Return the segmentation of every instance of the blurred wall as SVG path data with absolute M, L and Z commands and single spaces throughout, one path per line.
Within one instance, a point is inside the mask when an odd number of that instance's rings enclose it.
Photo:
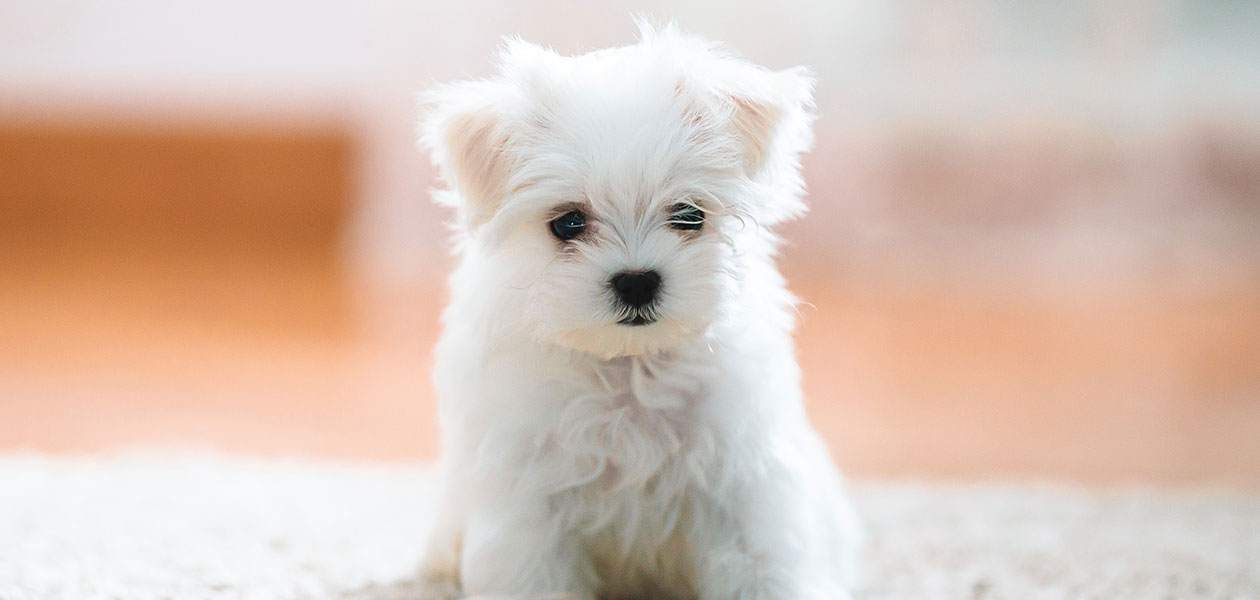
M 442 244 L 441 213 L 423 200 L 432 175 L 413 146 L 414 92 L 431 82 L 488 74 L 499 37 L 515 33 L 568 53 L 628 42 L 634 35 L 631 12 L 676 20 L 701 34 L 726 41 L 756 61 L 778 68 L 807 63 L 818 72 L 819 143 L 808 164 L 815 214 L 792 230 L 797 242 L 830 259 L 861 260 L 864 252 L 890 253 L 904 264 L 921 255 L 947 258 L 941 269 L 966 264 L 1072 279 L 1088 272 L 1108 278 L 1146 261 L 1227 262 L 1241 252 L 1254 255 L 1260 116 L 1260 8 L 1242 1 L 966 2 L 881 1 L 746 3 L 710 2 L 569 2 L 233 1 L 199 4 L 147 1 L 53 0 L 0 3 L 0 108 L 11 120 L 87 114 L 118 118 L 338 122 L 349 128 L 357 147 L 359 203 L 351 237 L 355 261 L 371 276 L 404 277 L 425 269 Z M 902 248 L 937 245 L 930 253 Z

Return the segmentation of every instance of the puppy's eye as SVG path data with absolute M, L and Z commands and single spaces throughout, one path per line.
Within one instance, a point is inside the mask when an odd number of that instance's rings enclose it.
M 564 214 L 550 221 L 550 228 L 553 234 L 559 239 L 563 241 L 572 240 L 581 234 L 586 228 L 586 219 L 583 213 L 575 210 Z
M 676 229 L 681 230 L 698 230 L 702 228 L 706 214 L 700 208 L 690 204 L 682 203 L 677 203 L 672 208 L 672 212 L 669 224 Z

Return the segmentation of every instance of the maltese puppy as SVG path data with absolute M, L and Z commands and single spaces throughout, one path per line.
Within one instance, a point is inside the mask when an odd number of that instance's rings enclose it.
M 835 600 L 850 597 L 860 530 L 827 449 L 806 420 L 793 344 L 794 301 L 775 265 L 776 225 L 804 212 L 798 157 L 811 143 L 812 78 L 804 68 L 773 72 L 671 25 L 657 29 L 645 25 L 639 43 L 568 57 L 515 39 L 507 42 L 494 78 L 443 85 L 426 93 L 421 137 L 448 187 L 436 199 L 454 208 L 458 259 L 435 368 L 443 431 L 442 494 L 422 569 L 427 596 L 481 598 Z

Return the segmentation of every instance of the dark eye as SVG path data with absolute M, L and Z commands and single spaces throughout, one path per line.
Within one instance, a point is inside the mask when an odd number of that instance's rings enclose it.
M 550 221 L 550 228 L 553 234 L 559 239 L 563 241 L 571 240 L 577 237 L 585 230 L 586 224 L 586 219 L 583 213 L 575 210 L 564 214 Z
M 680 203 L 672 206 L 672 212 L 669 224 L 676 229 L 681 230 L 700 230 L 705 220 L 705 214 L 700 208 L 690 204 Z

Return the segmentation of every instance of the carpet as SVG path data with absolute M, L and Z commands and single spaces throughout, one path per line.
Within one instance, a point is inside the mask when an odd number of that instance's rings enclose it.
M 430 503 L 430 476 L 424 467 L 245 459 L 211 455 L 162 456 L 151 452 L 89 457 L 50 457 L 32 454 L 0 455 L 0 599 L 296 599 L 393 600 L 408 597 Z M 871 481 L 853 485 L 872 540 L 865 556 L 865 599 L 965 599 L 969 600 L 1097 598 L 1260 599 L 1260 498 L 1225 492 L 1178 492 L 1143 489 L 1086 490 L 1067 486 L 1010 482 L 963 485 Z

